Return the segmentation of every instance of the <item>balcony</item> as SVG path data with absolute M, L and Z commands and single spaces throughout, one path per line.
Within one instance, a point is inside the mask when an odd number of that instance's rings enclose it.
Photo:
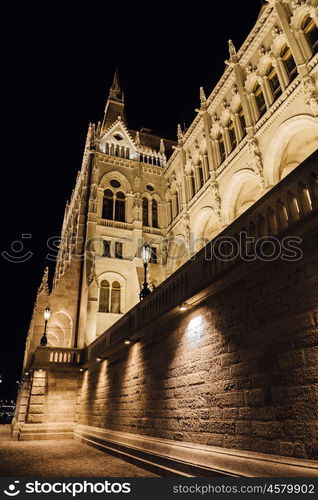
M 35 369 L 44 368 L 54 367 L 58 366 L 65 367 L 76 367 L 81 365 L 84 359 L 84 350 L 75 348 L 66 348 L 44 347 L 37 347 L 37 348 L 34 354 L 33 366 Z

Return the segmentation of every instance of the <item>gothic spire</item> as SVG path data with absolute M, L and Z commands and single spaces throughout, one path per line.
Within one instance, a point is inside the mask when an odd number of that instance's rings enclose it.
M 124 109 L 124 94 L 121 89 L 120 86 L 119 76 L 118 69 L 116 69 L 114 74 L 112 86 L 110 88 L 108 98 L 106 104 L 104 117 L 102 125 L 102 132 L 110 126 L 120 117 L 120 118 L 126 125 L 126 121 Z
M 229 45 L 229 49 L 230 61 L 232 62 L 236 62 L 237 60 L 237 54 L 236 49 L 234 45 L 232 40 L 230 39 L 228 43 Z

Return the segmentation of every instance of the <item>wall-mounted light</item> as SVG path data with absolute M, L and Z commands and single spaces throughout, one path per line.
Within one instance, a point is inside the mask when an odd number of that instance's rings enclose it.
M 79 371 L 82 372 L 84 371 L 83 368 L 80 368 Z
M 185 302 L 181 303 L 179 307 L 179 311 L 183 312 L 189 309 L 189 305 Z
M 132 341 L 130 340 L 132 339 L 127 338 L 125 339 L 124 340 L 124 344 L 126 345 L 130 345 Z

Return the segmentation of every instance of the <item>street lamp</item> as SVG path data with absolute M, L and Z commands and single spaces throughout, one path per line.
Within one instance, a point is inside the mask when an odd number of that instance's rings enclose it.
M 143 262 L 144 268 L 144 279 L 143 286 L 140 292 L 140 300 L 142 300 L 151 293 L 151 291 L 148 285 L 147 280 L 147 269 L 151 256 L 151 248 L 148 244 L 144 244 L 141 250 L 141 258 Z
M 51 314 L 51 311 L 49 307 L 46 307 L 44 311 L 45 326 L 43 335 L 40 342 L 41 346 L 46 346 L 47 344 L 47 333 L 46 335 L 47 328 L 47 324 Z

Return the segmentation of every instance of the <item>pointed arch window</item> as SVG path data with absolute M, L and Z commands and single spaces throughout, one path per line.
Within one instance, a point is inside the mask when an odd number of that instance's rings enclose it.
M 113 192 L 108 189 L 104 191 L 103 203 L 102 216 L 103 219 L 108 219 L 112 220 L 113 218 L 113 210 L 114 206 L 113 199 Z
M 296 63 L 290 49 L 288 45 L 286 43 L 282 49 L 280 55 L 281 58 L 284 64 L 290 82 L 294 80 L 297 75 L 297 68 Z
M 282 94 L 282 90 L 280 81 L 278 77 L 276 69 L 271 65 L 268 68 L 268 69 L 266 74 L 270 83 L 272 92 L 273 94 L 274 101 Z
M 256 83 L 253 92 L 255 96 L 256 102 L 260 118 L 266 111 L 266 104 L 263 92 L 261 87 L 259 83 Z
M 238 114 L 239 119 L 241 128 L 242 136 L 242 138 L 245 137 L 246 133 L 246 123 L 244 114 L 242 106 L 241 105 L 237 112 Z
M 148 207 L 149 203 L 147 198 L 143 198 L 142 205 L 142 213 L 143 225 L 145 226 L 149 226 L 149 222 Z
M 237 146 L 237 140 L 234 125 L 233 120 L 230 120 L 228 124 L 228 128 L 229 134 L 230 143 L 231 151 Z
M 308 15 L 303 21 L 302 25 L 302 29 L 305 34 L 313 52 L 313 55 L 317 53 L 318 51 L 318 29 L 316 24 L 314 20 Z
M 218 137 L 219 150 L 220 154 L 220 159 L 221 159 L 220 163 L 222 163 L 226 158 L 226 152 L 225 147 L 223 134 L 221 132 Z
M 121 289 L 120 284 L 117 280 L 112 283 L 111 300 L 111 313 L 114 313 L 119 314 L 120 312 L 120 295 Z
M 190 199 L 194 196 L 196 191 L 195 188 L 195 181 L 193 173 L 192 172 L 189 176 L 189 180 L 190 194 Z
M 203 169 L 201 165 L 200 165 L 197 167 L 198 171 L 198 177 L 199 185 L 199 189 L 203 186 L 204 182 Z
M 154 228 L 158 228 L 158 204 L 156 200 L 154 198 L 152 201 L 152 225 Z
M 99 303 L 99 312 L 103 312 L 105 313 L 109 312 L 109 305 L 110 287 L 109 283 L 106 279 L 101 282 L 100 290 Z
M 122 222 L 126 221 L 125 220 L 125 197 L 124 193 L 120 192 L 117 192 L 116 194 L 115 209 L 115 220 Z

